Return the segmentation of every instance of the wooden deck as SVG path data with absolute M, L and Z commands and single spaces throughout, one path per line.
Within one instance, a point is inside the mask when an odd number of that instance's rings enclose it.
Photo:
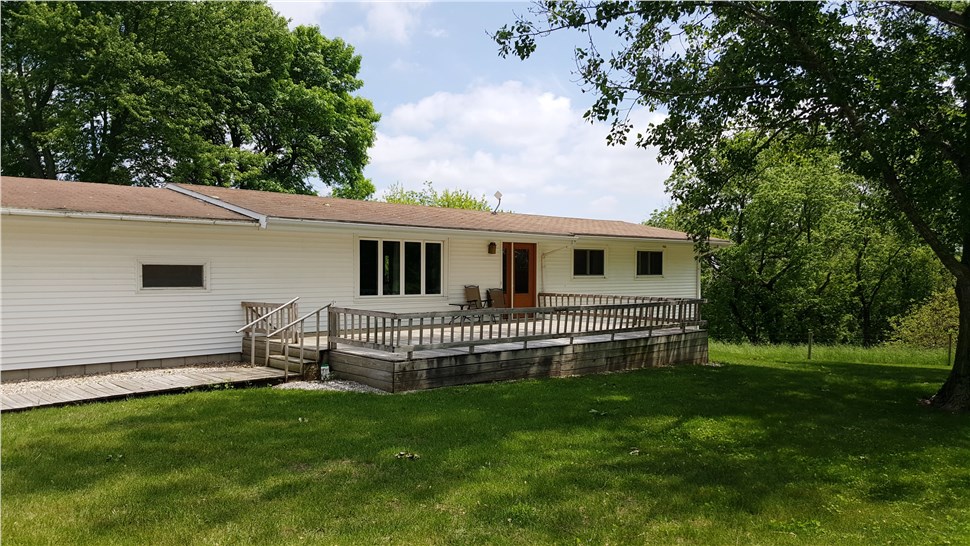
M 708 360 L 707 330 L 672 328 L 647 332 L 635 332 L 530 341 L 525 348 L 523 342 L 499 342 L 471 347 L 415 351 L 409 355 L 358 347 L 339 345 L 327 355 L 331 376 L 359 382 L 390 392 L 398 392 L 486 382 L 532 378 L 573 376 L 632 370 L 651 367 L 688 364 L 706 364 Z
M 157 370 L 150 370 L 91 376 L 32 381 L 27 385 L 17 383 L 0 384 L 0 411 L 15 411 L 41 407 L 58 406 L 95 401 L 101 401 L 183 391 L 217 385 L 240 385 L 273 384 L 283 381 L 283 370 L 261 367 L 213 367 L 215 368 L 171 369 L 159 374 Z
M 274 328 L 265 317 L 252 321 L 241 349 L 245 359 L 288 368 L 295 361 L 298 370 L 326 366 L 333 377 L 356 381 L 391 392 L 528 377 L 557 377 L 680 364 L 702 364 L 708 361 L 708 336 L 700 311 L 705 300 L 693 298 L 672 298 L 548 293 L 539 295 L 540 307 L 490 308 L 402 313 L 326 306 L 306 316 L 314 316 L 315 328 L 307 333 L 304 318 Z M 321 331 L 320 312 L 327 309 L 326 332 Z

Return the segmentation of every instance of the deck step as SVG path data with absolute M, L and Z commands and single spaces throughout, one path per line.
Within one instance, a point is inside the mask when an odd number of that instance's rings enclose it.
M 269 359 L 268 366 L 276 369 L 287 370 L 292 373 L 301 373 L 301 366 L 309 366 L 315 364 L 315 361 L 310 359 L 303 359 L 293 356 L 285 356 L 281 354 L 270 354 Z

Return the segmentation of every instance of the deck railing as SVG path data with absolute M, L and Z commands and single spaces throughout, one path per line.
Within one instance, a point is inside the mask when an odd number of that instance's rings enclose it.
M 246 325 L 238 329 L 235 333 L 243 333 L 250 338 L 251 350 L 251 364 L 255 365 L 256 344 L 257 338 L 268 339 L 271 332 L 292 321 L 297 317 L 297 301 L 301 298 L 297 297 L 285 303 L 247 302 L 241 302 L 245 316 Z M 264 357 L 264 365 L 268 364 L 269 356 L 268 349 Z
M 328 316 L 328 337 L 330 349 L 343 344 L 389 352 L 407 353 L 410 359 L 414 351 L 467 346 L 472 353 L 478 345 L 505 343 L 522 343 L 526 349 L 529 342 L 546 339 L 567 338 L 571 344 L 577 337 L 608 334 L 612 340 L 616 334 L 630 332 L 646 332 L 677 327 L 684 331 L 688 328 L 703 326 L 700 299 L 677 299 L 641 298 L 638 302 L 556 305 L 509 309 L 491 308 L 470 310 L 411 313 L 398 313 L 331 307 Z M 593 301 L 582 295 L 542 294 L 540 301 Z
M 305 373 L 305 365 L 304 352 L 306 348 L 306 322 L 312 318 L 315 322 L 315 327 L 313 331 L 318 337 L 321 330 L 321 316 L 324 311 L 334 305 L 333 301 L 285 324 L 273 331 L 266 334 L 266 351 L 267 359 L 270 352 L 270 341 L 280 344 L 282 353 L 281 357 L 287 361 L 284 367 L 284 381 L 288 381 L 289 367 L 289 347 L 297 348 L 299 352 L 298 362 L 300 366 L 300 376 L 303 377 Z

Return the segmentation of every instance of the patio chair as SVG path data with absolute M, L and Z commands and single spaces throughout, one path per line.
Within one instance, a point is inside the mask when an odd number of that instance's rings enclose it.
M 465 285 L 464 290 L 465 298 L 467 307 L 464 308 L 468 309 L 482 309 L 484 306 L 481 296 L 479 285 Z
M 505 293 L 502 289 L 496 288 L 491 288 L 487 290 L 487 296 L 488 306 L 494 308 L 509 308 Z
M 481 293 L 478 285 L 465 285 L 464 292 L 465 302 L 461 303 L 453 303 L 449 305 L 457 306 L 461 310 L 468 310 L 483 309 L 485 306 L 481 298 Z M 468 320 L 473 322 L 473 320 L 476 315 L 471 315 L 469 316 L 462 316 L 460 321 Z M 456 321 L 453 317 L 451 322 Z

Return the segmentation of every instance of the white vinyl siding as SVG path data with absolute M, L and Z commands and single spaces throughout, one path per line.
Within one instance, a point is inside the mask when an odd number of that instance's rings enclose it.
M 3 215 L 0 219 L 3 251 L 0 275 L 3 302 L 0 360 L 5 370 L 66 366 L 235 353 L 241 350 L 242 301 L 284 302 L 299 295 L 299 310 L 306 313 L 335 300 L 338 306 L 394 312 L 416 312 L 454 309 L 447 304 L 464 300 L 463 286 L 478 285 L 482 291 L 502 286 L 502 253 L 487 254 L 489 242 L 503 243 L 494 236 L 428 230 L 346 227 L 271 221 L 267 230 L 251 227 Z M 587 247 L 607 249 L 606 278 L 573 278 L 571 249 L 576 245 L 569 240 L 539 240 L 537 280 L 539 291 L 697 297 L 697 271 L 691 244 L 668 244 L 665 249 L 663 277 L 636 278 L 636 250 L 655 250 L 641 241 L 589 240 Z M 357 243 L 361 239 L 442 242 L 442 295 L 359 296 Z M 140 264 L 204 264 L 206 289 L 141 289 Z
M 692 243 L 668 242 L 649 243 L 616 239 L 598 239 L 588 238 L 569 245 L 555 242 L 541 242 L 538 252 L 542 259 L 539 275 L 539 287 L 541 292 L 580 293 L 699 298 L 698 270 Z M 573 276 L 573 249 L 604 248 L 606 253 L 605 275 L 600 277 Z M 652 251 L 663 252 L 663 275 L 637 276 L 637 251 Z
M 500 255 L 487 255 L 488 238 L 472 235 L 466 238 L 442 237 L 445 267 L 441 295 L 358 298 L 354 247 L 358 236 L 374 238 L 402 237 L 401 233 L 315 227 L 299 228 L 277 225 L 265 230 L 247 227 L 11 216 L 2 216 L 2 335 L 0 353 L 4 370 L 11 370 L 232 353 L 241 350 L 241 336 L 234 331 L 243 324 L 242 301 L 283 302 L 300 295 L 299 308 L 304 313 L 335 300 L 339 306 L 398 312 L 449 310 L 448 301 L 462 301 L 464 284 L 481 284 L 483 289 L 501 285 Z M 147 257 L 156 263 L 206 263 L 207 289 L 140 289 L 140 263 Z M 433 238 L 427 231 L 403 236 L 408 239 Z

